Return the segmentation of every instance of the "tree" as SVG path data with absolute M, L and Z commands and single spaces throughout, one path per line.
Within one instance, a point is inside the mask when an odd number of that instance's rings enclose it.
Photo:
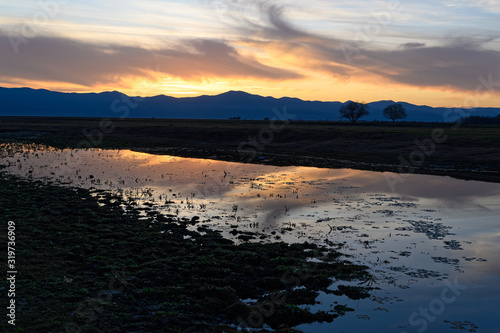
M 350 101 L 344 104 L 343 104 L 339 111 L 341 118 L 346 118 L 351 121 L 351 122 L 356 123 L 361 117 L 366 116 L 369 114 L 368 109 L 368 105 L 362 103 Z
M 397 103 L 396 104 L 390 105 L 386 107 L 383 111 L 383 115 L 387 118 L 392 120 L 394 124 L 396 119 L 405 119 L 407 116 L 405 109 L 401 104 Z

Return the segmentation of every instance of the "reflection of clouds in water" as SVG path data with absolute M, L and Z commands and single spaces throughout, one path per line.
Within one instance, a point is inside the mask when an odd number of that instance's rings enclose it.
M 122 164 L 124 160 L 138 162 L 142 162 L 141 166 L 150 166 L 161 165 L 167 163 L 175 162 L 179 162 L 183 160 L 181 157 L 165 155 L 156 155 L 138 152 L 127 150 L 116 151 L 114 154 L 106 154 L 111 158 L 115 159 L 117 163 Z
M 164 179 L 155 179 L 157 183 L 166 186 L 182 185 L 184 191 L 193 191 L 206 198 L 229 198 L 243 202 L 248 206 L 260 204 L 263 210 L 269 211 L 268 220 L 273 219 L 276 215 L 281 216 L 287 207 L 291 210 L 301 209 L 310 204 L 312 200 L 322 200 L 331 201 L 333 197 L 343 199 L 346 194 L 352 199 L 358 197 L 363 192 L 388 193 L 389 189 L 384 173 L 349 169 L 330 169 L 289 166 L 285 167 L 245 164 L 211 160 L 174 157 L 162 155 L 154 155 L 129 151 L 120 151 L 114 158 L 105 161 L 119 174 L 137 173 L 146 177 L 163 174 L 170 174 Z M 451 208 L 485 212 L 489 209 L 482 204 L 487 196 L 500 196 L 500 185 L 476 181 L 472 182 L 445 177 L 413 174 L 407 177 L 405 181 L 399 184 L 394 195 L 401 196 L 407 201 L 423 199 L 434 199 Z M 264 200 L 251 200 L 260 194 Z M 127 167 L 134 169 L 127 172 Z
M 273 224 L 287 212 L 290 212 L 304 208 L 309 205 L 314 201 L 319 200 L 331 201 L 331 197 L 339 193 L 339 187 L 345 180 L 347 176 L 351 176 L 357 171 L 344 169 L 331 173 L 332 170 L 301 167 L 280 167 L 262 166 L 258 177 L 250 180 L 238 183 L 229 191 L 224 195 L 227 197 L 237 197 L 240 202 L 245 202 L 248 206 L 252 201 L 255 206 L 259 205 L 261 210 L 266 211 L 265 224 Z M 275 169 L 270 172 L 269 169 Z
M 415 201 L 436 200 L 435 205 L 444 205 L 457 211 L 481 211 L 484 215 L 488 210 L 487 206 L 494 207 L 500 195 L 500 186 L 497 184 L 473 181 L 467 181 L 444 177 L 412 174 L 407 176 L 405 181 L 398 184 L 396 193 L 391 193 L 384 173 L 349 169 L 330 169 L 292 166 L 282 167 L 236 163 L 203 159 L 186 158 L 164 155 L 156 155 L 126 150 L 114 151 L 92 150 L 79 150 L 63 151 L 49 150 L 17 170 L 17 175 L 26 176 L 28 165 L 38 165 L 35 175 L 50 177 L 54 167 L 65 161 L 70 168 L 59 168 L 56 174 L 75 179 L 75 169 L 84 179 L 90 175 L 121 181 L 124 187 L 153 186 L 159 188 L 175 188 L 185 194 L 195 192 L 200 197 L 236 201 L 246 206 L 269 211 L 269 216 L 282 215 L 285 210 L 295 211 L 305 208 L 313 202 L 326 203 L 336 200 L 343 202 L 351 202 L 356 199 L 366 199 L 367 193 L 380 193 L 390 196 L 396 196 L 405 201 Z M 39 168 L 44 164 L 49 164 L 49 168 Z
M 454 271 L 451 265 L 430 260 L 432 256 L 459 260 L 464 273 L 456 273 L 463 284 L 473 284 L 478 287 L 468 297 L 464 294 L 462 303 L 473 308 L 479 307 L 469 301 L 479 302 L 488 297 L 490 303 L 499 298 L 487 293 L 498 294 L 500 270 L 499 261 L 500 227 L 497 216 L 500 209 L 500 184 L 458 180 L 448 177 L 409 175 L 404 183 L 398 184 L 396 193 L 391 192 L 383 173 L 348 169 L 326 169 L 289 166 L 285 167 L 245 164 L 148 154 L 129 151 L 73 150 L 69 152 L 55 151 L 40 153 L 38 158 L 31 155 L 28 160 L 19 155 L 10 160 L 14 165 L 19 156 L 22 163 L 8 168 L 9 172 L 24 176 L 34 165 L 33 178 L 45 176 L 52 181 L 62 175 L 82 187 L 98 186 L 90 182 L 89 174 L 101 179 L 101 188 L 115 190 L 119 187 L 139 193 L 144 190 L 149 190 L 157 196 L 163 195 L 155 208 L 189 219 L 196 214 L 230 238 L 231 225 L 237 225 L 239 231 L 258 231 L 286 241 L 344 241 L 362 263 L 374 263 L 383 268 L 385 258 L 394 266 L 404 265 L 417 269 L 423 268 L 445 272 Z M 444 240 L 428 239 L 423 231 L 450 228 L 453 235 L 446 234 Z M 451 250 L 444 247 L 443 240 L 460 242 L 463 250 Z M 429 295 L 417 287 L 415 293 L 425 298 Z M 363 245 L 363 241 L 374 241 L 372 249 Z M 403 258 L 399 251 L 410 251 L 411 256 Z M 403 274 L 400 283 L 406 283 L 408 276 Z M 144 196 L 144 201 L 152 201 L 151 197 Z M 407 250 L 412 243 L 416 248 Z M 166 199 L 175 203 L 166 204 Z M 483 257 L 487 262 L 477 260 Z
M 469 209 L 475 209 L 486 210 L 487 208 L 483 205 L 485 198 L 492 197 L 496 197 L 500 196 L 500 184 L 475 181 L 469 181 L 440 176 L 419 175 L 415 174 L 408 176 L 405 182 L 398 184 L 396 193 L 400 195 L 416 197 L 426 199 L 437 199 L 452 208 Z
M 500 262 L 500 253 L 498 250 L 498 246 L 500 243 L 500 231 L 489 231 L 491 232 L 479 233 L 474 235 L 475 240 L 472 245 L 467 247 L 467 252 L 461 260 L 461 264 L 465 266 L 469 265 L 473 266 L 473 269 L 467 269 L 464 277 L 464 281 L 480 285 L 491 285 L 492 280 L 496 281 L 496 285 L 500 284 L 500 265 L 497 264 Z M 487 263 L 481 260 L 487 258 Z M 499 230 L 500 226 L 496 229 Z
M 134 181 L 139 177 L 141 182 L 148 177 L 152 178 L 157 186 L 173 186 L 182 185 L 186 191 L 195 191 L 208 198 L 238 196 L 239 200 L 250 199 L 260 193 L 270 196 L 287 195 L 286 201 L 291 208 L 299 208 L 309 203 L 311 198 L 322 200 L 338 196 L 341 200 L 347 193 L 351 197 L 370 192 L 391 194 L 384 173 L 349 169 L 328 169 L 305 167 L 280 167 L 237 163 L 202 159 L 186 158 L 164 155 L 154 155 L 126 150 L 114 151 L 90 150 L 79 150 L 64 151 L 49 150 L 37 159 L 31 159 L 31 164 L 44 164 L 57 165 L 56 161 L 66 162 L 73 170 L 57 170 L 67 177 L 72 177 L 75 169 L 79 170 L 81 175 L 88 175 L 92 173 L 98 175 L 112 173 L 114 177 L 125 179 L 129 186 L 141 185 Z M 497 199 L 500 194 L 500 188 L 498 184 L 473 181 L 467 181 L 444 177 L 412 174 L 407 176 L 406 180 L 398 185 L 394 194 L 404 197 L 404 200 L 436 199 L 453 208 L 477 210 L 487 210 L 483 203 Z M 271 200 L 265 203 L 266 207 L 273 210 L 278 208 L 283 202 L 275 203 Z M 51 169 L 37 170 L 43 176 L 50 177 Z M 26 175 L 27 170 L 19 169 L 20 176 Z M 299 199 L 289 200 L 298 195 Z M 249 190 L 252 184 L 257 185 Z

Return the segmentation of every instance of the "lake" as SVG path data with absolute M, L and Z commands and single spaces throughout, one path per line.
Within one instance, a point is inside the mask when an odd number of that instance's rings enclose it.
M 500 332 L 500 320 L 496 317 L 500 304 L 500 184 L 462 180 L 446 177 L 413 174 L 405 176 L 403 181 L 390 185 L 396 174 L 348 169 L 332 169 L 290 166 L 282 167 L 146 154 L 125 150 L 60 150 L 42 146 L 5 144 L 0 147 L 1 163 L 8 173 L 51 183 L 113 192 L 131 201 L 144 211 L 144 217 L 153 209 L 191 224 L 194 231 L 200 225 L 206 225 L 238 243 L 243 241 L 262 242 L 312 242 L 338 249 L 349 260 L 369 266 L 375 278 L 363 284 L 381 289 L 373 290 L 370 298 L 358 300 L 321 293 L 312 309 L 328 310 L 339 303 L 356 309 L 330 323 L 316 323 L 295 327 L 305 332 L 420 332 L 468 331 L 473 332 Z M 336 289 L 336 281 L 332 281 L 332 289 Z

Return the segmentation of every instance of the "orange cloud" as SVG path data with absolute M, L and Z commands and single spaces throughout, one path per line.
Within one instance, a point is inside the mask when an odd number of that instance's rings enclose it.
M 479 85 L 483 84 L 483 91 L 500 95 L 500 51 L 487 47 L 496 38 L 459 38 L 446 40 L 442 45 L 427 46 L 423 43 L 405 43 L 398 49 L 386 49 L 368 48 L 366 43 L 346 40 L 336 37 L 327 37 L 300 30 L 285 19 L 282 7 L 270 4 L 263 4 L 261 9 L 268 19 L 260 24 L 247 24 L 243 28 L 249 37 L 245 43 L 256 45 L 276 53 L 273 58 L 278 58 L 280 54 L 292 54 L 290 58 L 296 68 L 328 74 L 342 81 L 349 79 L 357 80 L 369 78 L 406 85 L 418 88 L 429 88 L 467 92 L 476 92 Z
M 0 78 L 5 82 L 16 80 L 47 81 L 61 82 L 89 87 L 101 84 L 106 84 L 136 77 L 154 79 L 154 76 L 165 75 L 190 80 L 200 80 L 206 77 L 233 78 L 253 78 L 261 80 L 284 80 L 302 78 L 300 74 L 291 71 L 265 65 L 251 57 L 242 55 L 234 48 L 221 40 L 189 39 L 175 47 L 153 50 L 129 46 L 93 44 L 65 38 L 40 36 L 30 39 L 18 54 L 14 54 L 7 38 L 0 38 L 0 57 L 3 63 L 0 69 Z

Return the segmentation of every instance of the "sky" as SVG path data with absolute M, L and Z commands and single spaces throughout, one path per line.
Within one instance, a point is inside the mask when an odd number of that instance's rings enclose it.
M 306 100 L 339 101 L 355 100 L 369 102 L 381 100 L 403 101 L 420 105 L 455 107 L 500 107 L 500 0 L 454 0 L 432 1 L 391 0 L 383 1 L 348 0 L 200 0 L 170 1 L 164 0 L 118 1 L 46 0 L 0 1 L 0 86 L 41 88 L 66 92 L 96 92 L 116 90 L 135 96 L 168 95 L 178 97 L 219 94 L 231 90 L 240 90 L 264 96 L 300 98 Z

